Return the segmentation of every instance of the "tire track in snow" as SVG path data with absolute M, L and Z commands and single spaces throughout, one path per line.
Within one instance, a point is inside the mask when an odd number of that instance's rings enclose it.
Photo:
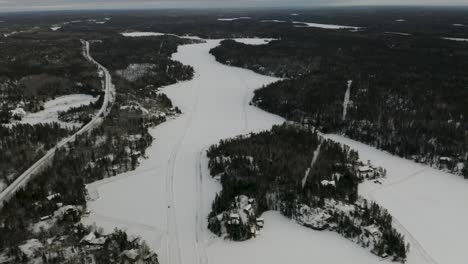
M 193 117 L 197 110 L 200 98 L 200 86 L 198 82 L 196 82 L 197 90 L 197 97 L 195 101 L 193 109 L 189 111 L 188 118 L 184 127 L 184 131 L 181 139 L 176 144 L 171 153 L 168 163 L 168 169 L 166 173 L 166 187 L 167 197 L 166 197 L 168 206 L 166 217 L 167 235 L 166 262 L 172 264 L 182 264 L 182 248 L 180 242 L 177 224 L 177 219 L 175 210 L 174 191 L 175 170 L 178 156 L 183 143 L 187 135 L 193 121 Z
M 204 152 L 206 151 L 207 147 L 205 147 L 198 153 L 197 157 L 197 161 L 195 164 L 195 169 L 197 178 L 196 182 L 197 194 L 198 192 L 197 199 L 195 229 L 196 233 L 195 234 L 198 258 L 198 264 L 208 264 L 208 257 L 206 249 L 206 239 L 204 235 L 205 222 L 203 220 L 206 215 L 203 204 L 203 193 L 204 195 L 203 186 L 202 158 Z
M 400 232 L 409 240 L 410 244 L 410 250 L 415 249 L 418 254 L 426 263 L 431 264 L 439 264 L 428 252 L 418 240 L 413 235 L 409 230 L 405 228 L 403 224 L 394 216 L 392 214 L 392 222 L 394 227 Z M 427 170 L 424 168 L 413 173 L 389 183 L 373 189 L 367 192 L 366 197 L 371 200 L 378 201 L 373 194 L 375 192 L 381 190 L 400 184 L 409 180 L 414 177 L 419 175 L 425 172 Z

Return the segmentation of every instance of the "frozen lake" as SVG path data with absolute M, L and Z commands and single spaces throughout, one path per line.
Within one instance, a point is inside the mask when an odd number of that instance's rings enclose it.
M 155 140 L 146 153 L 148 158 L 134 171 L 91 184 L 88 188 L 90 192 L 96 194 L 96 200 L 88 204 L 92 214 L 83 220 L 87 224 L 95 223 L 109 231 L 116 227 L 126 229 L 129 233 L 143 237 L 159 255 L 161 263 L 179 264 L 206 263 L 226 264 L 235 263 L 251 264 L 266 263 L 273 264 L 318 262 L 326 264 L 357 263 L 380 263 L 378 258 L 365 249 L 333 232 L 318 232 L 298 225 L 274 212 L 265 212 L 265 227 L 258 238 L 244 242 L 228 242 L 213 236 L 207 229 L 206 217 L 210 210 L 212 199 L 221 186 L 208 175 L 204 150 L 221 139 L 268 129 L 273 125 L 282 123 L 284 119 L 248 105 L 254 90 L 275 81 L 275 78 L 259 75 L 251 71 L 219 64 L 208 51 L 219 44 L 220 40 L 210 40 L 205 43 L 180 46 L 173 58 L 187 65 L 193 66 L 196 72 L 193 80 L 165 87 L 163 91 L 184 114 L 151 130 Z M 423 169 L 412 162 L 397 158 L 341 137 L 335 136 L 336 140 L 348 143 L 364 153 L 359 153 L 363 158 L 376 159 L 376 164 L 392 167 L 389 171 L 388 188 L 366 185 L 360 189 L 362 194 L 375 199 L 390 210 L 411 233 L 420 244 L 433 255 L 425 256 L 424 251 L 412 250 L 408 260 L 409 264 L 428 263 L 434 258 L 441 263 L 461 264 L 466 259 L 462 246 L 468 242 L 468 234 L 461 222 L 468 223 L 467 206 L 462 204 L 468 202 L 468 183 L 459 178 L 426 168 L 429 176 L 418 181 L 417 177 L 398 182 Z

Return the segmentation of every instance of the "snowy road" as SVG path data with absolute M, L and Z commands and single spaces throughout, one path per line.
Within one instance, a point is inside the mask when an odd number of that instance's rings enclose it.
M 110 232 L 116 227 L 125 229 L 132 234 L 142 236 L 159 255 L 161 264 L 207 264 L 310 263 L 312 259 L 325 264 L 358 263 L 363 264 L 380 263 L 379 259 L 367 250 L 333 232 L 318 232 L 298 225 L 274 212 L 265 212 L 265 227 L 258 238 L 244 242 L 230 242 L 214 237 L 206 228 L 206 218 L 215 194 L 221 186 L 208 175 L 207 162 L 204 151 L 209 145 L 217 143 L 221 139 L 252 132 L 268 129 L 273 125 L 283 123 L 283 119 L 248 105 L 255 89 L 276 80 L 250 71 L 220 64 L 209 54 L 209 50 L 219 44 L 219 40 L 210 40 L 206 43 L 181 46 L 173 58 L 185 64 L 193 66 L 196 72 L 194 79 L 166 87 L 163 91 L 184 114 L 161 125 L 150 131 L 156 140 L 146 152 L 148 158 L 134 171 L 91 184 L 87 189 L 99 192 L 98 199 L 87 204 L 92 212 L 89 218 L 82 220 L 87 224 L 95 223 Z M 464 251 L 459 249 L 468 239 L 463 237 L 464 231 L 454 234 L 459 227 L 452 225 L 455 216 L 466 196 L 468 187 L 452 175 L 435 176 L 427 179 L 444 182 L 445 176 L 450 177 L 448 185 L 454 188 L 454 206 L 443 208 L 448 203 L 436 204 L 422 204 L 412 193 L 412 188 L 426 189 L 422 186 L 406 185 L 419 176 L 407 177 L 420 169 L 411 162 L 399 159 L 379 151 L 369 151 L 367 146 L 349 143 L 363 152 L 359 154 L 365 159 L 369 158 L 376 164 L 392 167 L 389 171 L 389 183 L 401 180 L 401 184 L 382 188 L 370 184 L 363 186 L 360 191 L 363 195 L 372 192 L 372 196 L 390 210 L 415 237 L 415 241 L 427 248 L 440 263 L 459 263 Z M 410 254 L 408 264 L 430 263 L 416 251 Z M 449 250 L 453 257 L 443 259 L 442 250 Z M 452 243 L 452 234 L 458 244 L 449 249 L 445 246 Z M 467 214 L 456 220 L 456 225 L 466 220 Z M 440 208 L 441 212 L 428 212 L 429 208 Z M 347 143 L 346 139 L 336 136 L 336 140 Z M 437 251 L 433 246 L 447 244 Z M 441 220 L 450 215 L 450 223 Z M 423 214 L 413 214 L 419 210 L 425 210 Z M 434 189 L 430 189 L 440 194 L 442 190 Z M 417 219 L 423 224 L 415 225 Z M 443 234 L 443 230 L 449 230 L 448 234 Z M 437 241 L 433 245 L 427 241 Z

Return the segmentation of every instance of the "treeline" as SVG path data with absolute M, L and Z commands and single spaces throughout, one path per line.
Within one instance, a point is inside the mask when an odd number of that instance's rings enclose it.
M 326 132 L 342 133 L 352 138 L 388 151 L 394 154 L 445 169 L 451 172 L 468 176 L 468 130 L 467 109 L 468 91 L 465 84 L 468 80 L 464 71 L 468 67 L 465 43 L 421 36 L 402 36 L 380 33 L 312 30 L 313 34 L 305 32 L 302 36 L 294 35 L 290 38 L 274 41 L 267 45 L 246 45 L 232 41 L 225 41 L 211 52 L 221 62 L 251 69 L 260 73 L 288 78 L 256 91 L 253 102 L 261 108 L 293 120 L 313 125 Z M 348 81 L 353 81 L 350 90 L 350 102 L 347 108 L 347 114 L 343 120 L 344 99 Z
M 351 214 L 340 211 L 339 207 L 328 208 L 326 204 L 333 201 L 353 206 L 358 200 L 358 185 L 363 179 L 358 174 L 359 162 L 357 153 L 348 147 L 320 137 L 317 133 L 290 125 L 285 124 L 281 126 L 274 126 L 271 131 L 267 131 L 222 141 L 217 145 L 209 147 L 208 152 L 210 174 L 219 178 L 223 188 L 213 203 L 211 212 L 209 216 L 210 229 L 219 235 L 219 227 L 216 223 L 217 216 L 233 209 L 233 201 L 239 194 L 254 198 L 257 216 L 267 210 L 278 210 L 287 217 L 296 218 L 299 213 L 298 208 L 303 205 L 313 208 L 322 208 L 333 211 L 333 216 L 328 222 L 338 225 L 336 231 L 345 236 L 353 239 L 362 234 L 365 226 L 374 225 L 388 237 L 379 240 L 388 255 L 394 256 L 395 260 L 404 260 L 406 256 L 406 249 L 403 237 L 392 228 L 390 215 L 377 205 L 366 206 L 361 209 L 355 207 L 355 212 Z M 236 226 L 240 234 L 229 234 L 233 237 L 244 237 L 250 232 Z

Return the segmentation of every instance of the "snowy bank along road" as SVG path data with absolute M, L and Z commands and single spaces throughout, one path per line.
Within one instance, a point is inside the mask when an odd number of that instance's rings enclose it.
M 275 124 L 282 124 L 283 119 L 249 105 L 254 90 L 277 79 L 249 71 L 220 64 L 209 53 L 210 49 L 219 45 L 220 40 L 208 40 L 204 43 L 181 46 L 172 58 L 195 68 L 194 79 L 166 87 L 162 90 L 184 114 L 166 122 L 150 131 L 156 140 L 146 152 L 148 158 L 135 170 L 88 185 L 90 193 L 99 193 L 88 205 L 92 215 L 82 220 L 87 224 L 95 223 L 110 232 L 116 227 L 125 229 L 131 234 L 140 236 L 159 254 L 161 263 L 172 264 L 211 264 L 306 263 L 312 262 L 336 264 L 347 263 L 380 263 L 379 259 L 367 250 L 333 232 L 319 232 L 301 226 L 275 212 L 264 213 L 265 225 L 259 237 L 245 242 L 230 242 L 216 237 L 207 230 L 207 215 L 216 192 L 220 191 L 220 184 L 210 177 L 207 167 L 206 148 L 224 138 L 269 129 Z M 390 210 L 413 238 L 410 242 L 417 250 L 412 250 L 408 258 L 408 263 L 439 263 L 462 263 L 465 258 L 462 246 L 468 242 L 468 237 L 462 223 L 468 222 L 465 203 L 468 199 L 468 184 L 455 176 L 442 173 L 387 154 L 339 136 L 326 135 L 335 140 L 349 144 L 361 152 L 363 159 L 370 159 L 377 164 L 387 167 L 389 173 L 388 180 L 382 185 L 364 184 L 360 191 L 362 195 L 376 200 Z M 263 40 L 255 39 L 247 40 L 251 44 L 265 44 Z M 415 171 L 422 173 L 422 169 L 429 174 L 412 176 Z M 134 38 L 140 33 L 133 33 Z
M 93 129 L 99 125 L 108 113 L 114 97 L 114 89 L 109 71 L 104 67 L 93 59 L 90 54 L 90 45 L 88 41 L 83 41 L 83 56 L 90 61 L 97 65 L 98 69 L 103 72 L 104 78 L 103 87 L 105 91 L 103 103 L 100 109 L 91 121 L 74 134 L 71 136 L 61 141 L 53 148 L 48 151 L 45 155 L 19 176 L 16 180 L 0 193 L 0 208 L 4 202 L 11 198 L 16 192 L 22 188 L 39 172 L 52 161 L 56 149 L 64 146 L 68 143 L 74 141 L 76 137 Z

